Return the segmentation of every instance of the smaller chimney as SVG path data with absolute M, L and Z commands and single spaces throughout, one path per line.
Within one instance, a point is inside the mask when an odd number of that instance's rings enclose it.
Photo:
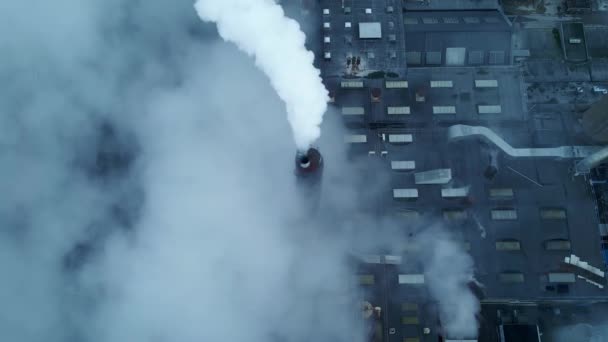
M 379 88 L 372 88 L 371 93 L 371 98 L 372 102 L 380 102 L 381 96 L 381 89 Z
M 334 90 L 330 90 L 328 93 L 328 103 L 335 103 L 336 96 L 336 92 Z

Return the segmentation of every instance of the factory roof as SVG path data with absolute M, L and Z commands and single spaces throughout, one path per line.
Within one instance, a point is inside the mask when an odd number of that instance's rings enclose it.
M 495 134 L 514 148 L 537 147 L 537 134 L 547 134 L 546 129 L 530 134 L 529 118 L 524 109 L 519 73 L 516 67 L 468 68 L 410 69 L 407 79 L 408 88 L 385 88 L 386 80 L 363 79 L 363 89 L 339 89 L 336 95 L 336 106 L 356 104 L 366 108 L 364 115 L 344 119 L 352 134 L 363 134 L 367 140 L 351 149 L 351 155 L 368 159 L 371 151 L 386 164 L 384 171 L 391 181 L 375 202 L 381 214 L 408 213 L 400 217 L 411 222 L 418 217 L 440 218 L 462 241 L 475 261 L 476 277 L 485 287 L 486 300 L 521 300 L 579 298 L 598 298 L 605 295 L 605 290 L 580 277 L 590 273 L 565 268 L 564 257 L 574 254 L 590 267 L 602 268 L 595 204 L 582 178 L 572 178 L 571 159 L 512 157 L 490 142 L 480 144 L 478 139 L 449 141 L 449 127 L 465 122 L 471 126 L 490 127 Z M 556 135 L 564 146 L 576 143 L 567 132 L 572 128 L 564 122 Z M 491 180 L 484 176 L 490 158 L 495 158 L 498 171 Z M 456 114 L 433 115 L 433 107 L 456 107 Z M 408 115 L 386 115 L 389 107 L 410 107 Z M 400 278 L 405 282 L 419 281 L 420 270 L 413 270 Z M 479 106 L 500 106 L 500 112 L 478 114 Z M 369 95 L 372 88 L 382 89 L 379 101 L 373 103 Z M 450 169 L 450 177 L 442 177 L 440 170 Z M 326 79 L 328 85 L 338 85 L 340 80 Z M 430 183 L 422 180 L 428 174 L 434 177 Z M 394 137 L 411 137 L 406 143 Z M 406 230 L 416 232 L 413 224 Z M 424 102 L 417 101 L 417 97 L 424 97 Z
M 404 16 L 405 31 L 480 31 L 484 32 L 491 31 L 503 31 L 512 29 L 510 23 L 503 14 L 497 11 L 485 10 L 463 11 L 442 11 L 438 12 L 432 11 L 405 11 Z
M 499 9 L 499 5 L 497 0 L 404 0 L 404 8 L 409 11 L 429 10 L 433 11 L 442 10 L 469 10 L 492 9 Z

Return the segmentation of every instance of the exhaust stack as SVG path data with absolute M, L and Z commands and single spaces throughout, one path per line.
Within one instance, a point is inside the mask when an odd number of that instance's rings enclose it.
M 313 178 L 320 177 L 323 167 L 323 159 L 320 153 L 317 149 L 313 148 L 309 148 L 305 153 L 299 151 L 296 155 L 295 161 L 296 167 L 296 175 L 300 178 Z
M 310 147 L 306 152 L 297 151 L 295 158 L 295 169 L 296 181 L 298 189 L 305 206 L 309 208 L 311 212 L 316 212 L 319 206 L 321 190 L 321 182 L 323 171 L 323 158 L 319 151 L 315 148 Z

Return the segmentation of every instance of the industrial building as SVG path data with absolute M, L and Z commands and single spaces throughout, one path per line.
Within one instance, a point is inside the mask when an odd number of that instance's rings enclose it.
M 390 180 L 374 199 L 373 215 L 396 218 L 404 227 L 402 250 L 364 257 L 357 271 L 361 287 L 370 295 L 365 299 L 382 308 L 382 340 L 414 342 L 444 340 L 477 341 L 477 337 L 446 336 L 438 317 L 437 303 L 427 291 L 424 266 L 407 264 L 418 251 L 409 238 L 423 231 L 429 222 L 440 222 L 474 260 L 476 283 L 469 285 L 482 304 L 478 341 L 539 341 L 542 334 L 550 335 L 560 312 L 575 311 L 592 303 L 602 303 L 608 300 L 605 277 L 608 224 L 608 173 L 602 165 L 606 134 L 608 99 L 604 98 L 580 117 L 572 113 L 552 114 L 548 106 L 530 104 L 526 89 L 528 81 L 520 68 L 511 64 L 512 23 L 502 11 L 498 2 L 490 0 L 424 0 L 338 1 L 320 0 L 318 10 L 322 27 L 318 63 L 331 98 L 331 114 L 339 116 L 348 130 L 343 139 L 353 160 L 368 161 L 374 172 L 380 172 Z

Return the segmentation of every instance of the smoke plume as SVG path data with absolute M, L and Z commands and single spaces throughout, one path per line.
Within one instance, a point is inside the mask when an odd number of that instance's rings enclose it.
M 283 9 L 272 0 L 197 0 L 195 7 L 200 17 L 205 21 L 216 22 L 219 33 L 224 40 L 235 43 L 241 50 L 254 57 L 258 67 L 265 72 L 274 88 L 287 107 L 288 120 L 291 126 L 298 149 L 304 150 L 320 136 L 320 125 L 327 106 L 327 91 L 322 84 L 319 70 L 313 66 L 314 56 L 305 46 L 305 36 L 296 21 L 285 16 Z
M 468 283 L 473 280 L 474 271 L 472 258 L 446 233 L 436 226 L 421 234 L 417 241 L 424 252 L 423 260 L 427 282 L 430 294 L 438 301 L 439 311 L 442 325 L 450 337 L 459 338 L 468 338 L 477 336 L 478 328 L 477 315 L 480 309 L 479 302 L 468 287 Z

